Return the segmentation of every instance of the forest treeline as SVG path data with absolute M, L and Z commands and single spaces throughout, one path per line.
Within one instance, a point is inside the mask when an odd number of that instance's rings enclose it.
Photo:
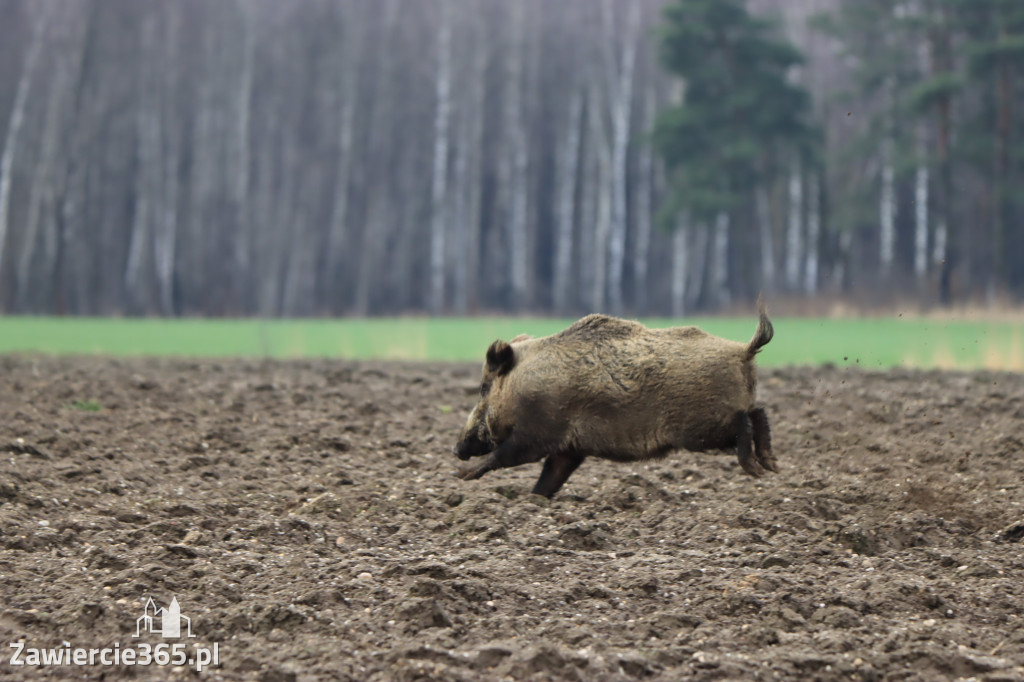
M 682 314 L 754 298 L 759 291 L 792 296 L 908 296 L 931 302 L 1024 295 L 1024 4 L 1016 0 L 587 0 L 222 0 L 0 0 L 0 312 L 44 314 L 211 315 L 469 314 L 483 312 Z M 707 33 L 728 38 L 693 47 Z

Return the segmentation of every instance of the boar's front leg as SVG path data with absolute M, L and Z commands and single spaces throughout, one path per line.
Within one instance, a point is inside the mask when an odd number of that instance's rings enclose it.
M 478 460 L 476 464 L 470 465 L 464 465 L 459 467 L 457 475 L 460 479 L 467 480 L 475 480 L 480 478 L 485 474 L 500 467 L 497 461 L 495 451 Z
M 527 447 L 518 443 L 514 437 L 505 441 L 495 450 L 483 458 L 478 464 L 460 469 L 458 473 L 459 477 L 465 480 L 475 480 L 489 472 L 496 469 L 512 467 L 540 460 L 544 455 L 535 448 Z
M 568 452 L 561 452 L 549 455 L 545 461 L 541 474 L 532 492 L 550 498 L 562 487 L 570 475 L 577 469 L 584 459 L 584 455 L 572 451 Z

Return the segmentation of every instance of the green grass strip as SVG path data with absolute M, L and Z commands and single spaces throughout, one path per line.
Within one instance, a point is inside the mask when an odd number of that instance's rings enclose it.
M 540 337 L 566 328 L 573 320 L 538 318 L 389 318 L 312 320 L 64 318 L 0 317 L 0 353 L 87 354 L 130 356 L 255 357 L 292 358 L 320 357 L 375 359 L 481 361 L 487 345 L 496 338 L 508 339 L 523 332 Z M 763 366 L 835 364 L 875 369 L 899 366 L 940 368 L 1024 370 L 1024 326 L 1020 322 L 873 318 L 774 318 L 775 338 L 762 352 L 758 362 Z M 690 323 L 725 338 L 746 341 L 753 335 L 757 319 L 743 318 L 645 319 L 653 328 Z

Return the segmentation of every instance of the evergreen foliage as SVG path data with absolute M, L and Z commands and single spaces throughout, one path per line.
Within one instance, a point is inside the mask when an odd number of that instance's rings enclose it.
M 1014 143 L 1024 135 L 1024 84 L 1020 76 L 1024 66 L 1024 4 L 1018 0 L 923 0 L 893 4 L 884 0 L 842 0 L 837 11 L 817 16 L 813 26 L 839 41 L 852 68 L 854 88 L 843 97 L 866 105 L 870 124 L 845 150 L 835 152 L 832 161 L 872 163 L 882 137 L 889 136 L 896 141 L 894 166 L 900 187 L 910 187 L 919 168 L 930 170 L 929 214 L 933 225 L 948 226 L 946 254 L 934 266 L 939 273 L 938 294 L 946 302 L 954 296 L 950 279 L 957 276 L 961 296 L 969 290 L 1024 295 L 1024 197 L 1019 186 L 1024 168 L 1024 146 Z M 874 230 L 863 214 L 864 186 L 861 182 L 836 195 L 832 219 L 841 230 Z M 925 154 L 915 149 L 915 135 L 926 132 Z M 904 202 L 902 210 L 909 214 L 914 210 Z
M 660 58 L 664 67 L 685 81 L 684 101 L 666 110 L 657 121 L 654 140 L 669 170 L 672 191 L 663 211 L 663 220 L 680 210 L 688 210 L 697 220 L 709 220 L 719 212 L 732 210 L 747 199 L 758 182 L 768 182 L 772 168 L 792 153 L 808 160 L 815 153 L 817 140 L 808 121 L 810 93 L 788 81 L 787 74 L 804 60 L 795 47 L 779 36 L 772 22 L 750 15 L 743 0 L 679 0 L 666 6 L 660 38 Z

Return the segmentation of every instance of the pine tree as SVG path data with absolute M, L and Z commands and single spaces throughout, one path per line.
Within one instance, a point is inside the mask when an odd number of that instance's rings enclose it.
M 740 209 L 754 206 L 755 188 L 772 180 L 773 169 L 787 166 L 792 159 L 811 159 L 817 140 L 807 120 L 810 99 L 807 92 L 786 79 L 790 69 L 802 63 L 802 55 L 789 43 L 777 36 L 772 22 L 750 15 L 743 0 L 678 0 L 666 6 L 660 37 L 660 56 L 663 67 L 685 80 L 684 101 L 664 111 L 656 123 L 653 142 L 666 163 L 671 190 L 662 212 L 663 224 L 675 226 L 675 215 L 686 210 L 695 222 L 729 226 L 750 231 L 749 245 L 756 243 L 756 230 L 747 228 L 748 222 L 723 220 Z
M 1024 293 L 1024 225 L 1024 197 L 1019 187 L 1024 171 L 1024 147 L 1018 142 L 1024 135 L 1024 92 L 1019 74 L 1024 66 L 1024 4 L 1018 0 L 945 0 L 965 35 L 962 51 L 966 59 L 967 81 L 972 87 L 964 101 L 964 124 L 960 132 L 966 162 L 984 179 L 992 198 L 987 222 L 989 278 L 985 285 L 990 294 L 1003 286 L 1019 295 Z
M 816 25 L 841 41 L 854 68 L 854 91 L 845 95 L 852 108 L 865 112 L 868 123 L 848 149 L 844 161 L 852 166 L 880 168 L 886 165 L 884 150 L 892 148 L 897 187 L 915 183 L 915 271 L 920 275 L 931 266 L 938 272 L 937 292 L 942 302 L 983 290 L 991 295 L 1001 290 L 1024 291 L 1022 216 L 1024 204 L 1017 188 L 1024 165 L 1024 154 L 1014 141 L 1024 134 L 1024 117 L 1015 114 L 1024 106 L 1024 95 L 1017 75 L 1024 64 L 1024 4 L 1016 0 L 917 0 L 893 4 L 883 0 L 846 0 L 835 15 L 820 18 Z M 873 191 L 861 181 L 845 184 L 854 190 L 836 198 L 834 219 L 851 227 L 875 227 L 870 218 L 856 213 Z M 921 251 L 930 244 L 932 256 L 929 267 Z M 955 270 L 958 291 L 952 291 Z

